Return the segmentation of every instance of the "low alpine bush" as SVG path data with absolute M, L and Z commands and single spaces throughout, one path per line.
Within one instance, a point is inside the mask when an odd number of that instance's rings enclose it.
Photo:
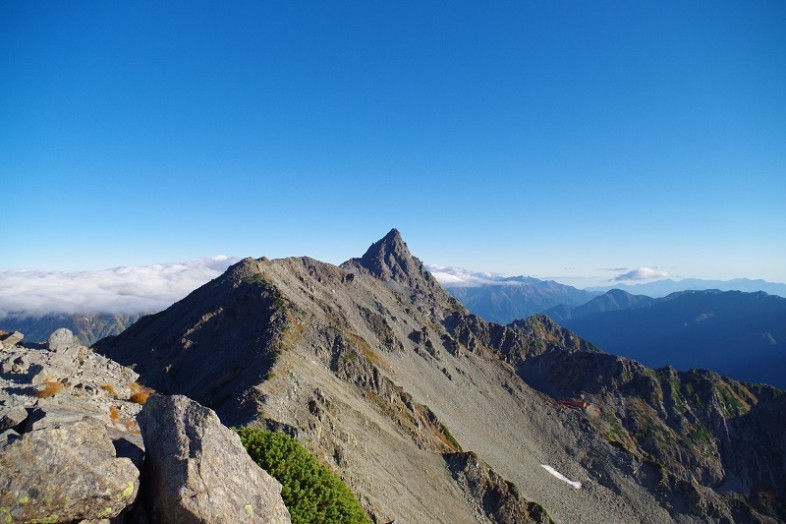
M 343 482 L 327 467 L 321 464 L 295 440 L 285 434 L 254 428 L 242 428 L 237 430 L 243 444 L 254 461 L 282 484 L 282 498 L 290 513 L 293 524 L 371 524 L 363 509 Z

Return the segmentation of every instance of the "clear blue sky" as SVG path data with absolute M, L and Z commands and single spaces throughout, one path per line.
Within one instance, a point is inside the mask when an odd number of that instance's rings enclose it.
M 401 231 L 414 253 L 426 262 L 508 274 L 604 278 L 623 268 L 653 267 L 678 277 L 722 278 L 747 277 L 786 282 L 786 2 L 542 1 L 526 2 L 3 2 L 0 6 L 0 190 L 2 194 L 0 268 L 88 269 L 184 260 L 219 254 L 274 257 L 305 254 L 334 263 L 359 254 L 394 226 Z

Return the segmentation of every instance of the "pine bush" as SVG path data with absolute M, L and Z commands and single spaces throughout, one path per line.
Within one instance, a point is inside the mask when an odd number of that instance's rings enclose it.
M 256 428 L 242 428 L 237 430 L 243 444 L 254 461 L 282 484 L 282 498 L 290 512 L 293 524 L 371 524 L 363 509 L 345 484 L 328 468 L 320 463 L 295 440 L 283 433 L 272 432 Z

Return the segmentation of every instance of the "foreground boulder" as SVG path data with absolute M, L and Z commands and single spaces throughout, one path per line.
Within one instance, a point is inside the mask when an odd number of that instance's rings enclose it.
M 290 516 L 280 496 L 281 485 L 253 462 L 242 445 L 239 436 L 222 425 L 213 411 L 184 396 L 156 396 L 150 397 L 138 419 L 146 449 L 144 479 L 146 502 L 154 522 L 179 523 L 227 523 L 254 522 L 269 524 L 290 524 Z
M 25 433 L 19 438 L 12 440 L 0 449 L 0 518 L 5 522 L 69 522 L 83 519 L 112 518 L 118 515 L 135 500 L 139 484 L 139 471 L 129 459 L 116 457 L 115 448 L 107 434 L 106 425 L 96 419 L 85 419 L 70 423 L 64 423 Z
M 76 346 L 80 345 L 77 339 L 71 331 L 66 328 L 59 328 L 51 334 L 48 340 L 48 349 L 51 351 L 61 351 Z

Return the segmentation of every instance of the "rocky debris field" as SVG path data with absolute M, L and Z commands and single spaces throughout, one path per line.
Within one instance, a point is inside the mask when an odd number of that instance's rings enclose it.
M 45 344 L 23 345 L 22 333 L 0 334 L 0 522 L 83 522 L 197 522 L 208 523 L 249 522 L 289 524 L 289 514 L 280 496 L 281 485 L 257 466 L 245 452 L 236 433 L 222 425 L 214 413 L 184 396 L 163 397 L 137 384 L 137 373 L 80 345 L 68 329 L 58 329 Z

